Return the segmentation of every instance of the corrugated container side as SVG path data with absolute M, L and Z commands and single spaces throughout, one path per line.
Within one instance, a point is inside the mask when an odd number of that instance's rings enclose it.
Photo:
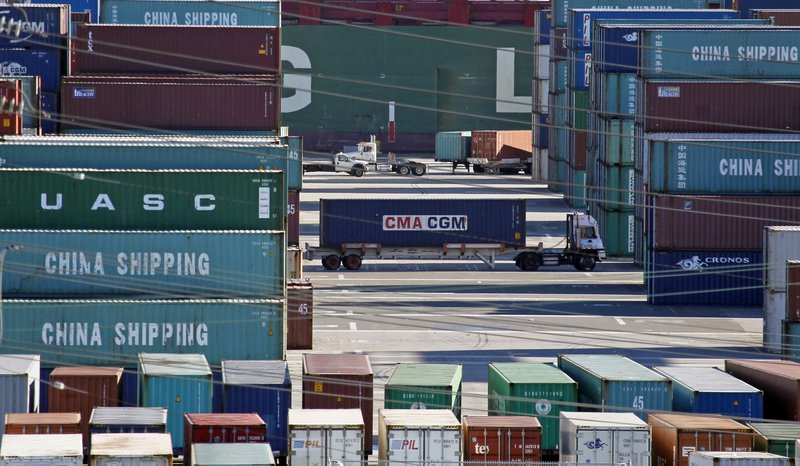
M 267 426 L 258 414 L 252 413 L 248 414 L 244 413 L 206 414 L 184 413 L 184 439 L 183 452 L 186 463 L 191 465 L 191 448 L 192 444 L 227 443 L 267 443 Z
M 787 304 L 786 313 L 786 320 L 793 322 L 800 322 L 800 261 L 796 260 L 787 260 L 786 263 L 786 300 Z
M 287 279 L 299 279 L 303 278 L 302 269 L 303 271 L 303 250 L 297 246 L 288 246 L 287 251 L 286 264 L 287 268 L 286 275 Z
M 407 410 L 381 409 L 378 414 L 379 422 L 379 459 L 387 466 L 400 466 L 418 462 L 425 462 L 426 464 L 443 466 L 460 462 L 462 441 L 461 424 L 450 410 Z
M 556 2 L 553 4 L 552 15 L 552 21 L 553 27 L 566 27 L 569 19 L 569 9 L 582 9 L 597 8 L 597 3 L 591 0 L 568 0 L 570 1 Z M 629 9 L 633 6 L 641 8 L 653 7 L 660 8 L 664 7 L 664 1 L 652 0 L 637 1 L 631 0 L 611 0 L 603 4 L 611 8 L 624 8 Z M 676 0 L 669 2 L 669 9 L 704 9 L 708 8 L 708 0 Z
M 287 284 L 287 349 L 312 349 L 313 343 L 313 286 L 309 279 L 288 279 Z
M 506 131 L 472 131 L 471 156 L 474 158 L 486 159 L 489 161 L 516 161 L 521 162 L 530 159 L 532 148 L 532 131 L 528 130 L 516 131 L 504 130 Z
M 763 248 L 766 265 L 765 279 L 764 283 L 767 289 L 782 293 L 786 293 L 787 277 L 786 261 L 800 258 L 800 226 L 765 226 L 763 231 L 764 239 Z
M 464 161 L 470 156 L 471 148 L 471 132 L 467 131 L 452 131 L 448 132 L 440 132 L 436 134 L 435 149 L 435 161 L 445 161 L 460 162 Z
M 689 466 L 689 453 L 693 451 L 724 451 L 747 452 L 752 451 L 753 442 L 752 435 L 752 430 L 745 425 L 727 418 L 663 413 L 651 413 L 648 417 L 648 422 L 651 426 L 652 436 L 653 461 L 664 466 Z
M 780 9 L 761 9 L 753 11 L 753 12 L 758 19 L 767 19 L 771 21 L 774 26 L 800 26 L 800 10 Z
M 51 48 L 60 49 L 66 46 L 69 35 L 70 9 L 68 5 L 45 4 L 38 5 L 34 4 L 16 5 L 6 5 L 0 8 L 0 14 L 7 20 L 8 24 L 17 23 L 23 24 L 20 35 L 8 33 L 0 35 L 0 48 L 5 49 L 19 47 L 35 49 L 46 49 Z
M 41 88 L 43 93 L 55 93 L 59 92 L 60 79 L 62 74 L 62 64 L 61 55 L 58 50 L 46 49 L 11 48 L 3 50 L 4 64 L 0 69 L 0 76 L 14 77 L 19 76 L 39 76 L 41 80 Z
M 281 26 L 280 1 L 260 1 L 238 0 L 222 3 L 207 2 L 200 0 L 104 0 L 100 18 L 100 23 L 111 24 L 187 25 L 250 26 Z
M 83 466 L 83 457 L 81 439 L 81 434 L 65 435 L 38 435 L 34 436 L 22 435 L 5 435 L 0 449 L 0 460 L 4 463 L 38 465 L 56 464 L 60 466 Z
M 301 409 L 289 411 L 289 441 L 291 445 L 291 451 L 288 458 L 290 466 L 314 466 L 326 464 L 336 464 L 361 463 L 366 458 L 365 449 L 365 427 L 361 411 L 357 409 L 334 410 L 328 409 Z
M 239 465 L 264 466 L 269 466 L 275 464 L 274 454 L 269 444 L 239 444 L 235 445 L 225 444 L 196 444 L 192 446 L 192 465 L 197 466 L 219 466 L 228 465 L 232 463 Z
M 13 135 L 21 135 L 23 129 L 21 109 L 24 109 L 24 103 L 22 100 L 22 81 L 17 79 L 4 79 L 0 81 L 0 99 L 4 104 L 0 109 L 0 135 L 4 136 Z
M 519 462 L 523 463 L 536 462 L 542 462 L 542 426 L 536 418 L 525 416 L 465 416 L 462 420 L 463 430 L 463 455 L 464 461 L 475 462 L 494 464 L 498 462 Z
M 81 417 L 79 413 L 7 413 L 5 417 L 5 434 L 28 435 L 33 434 L 37 435 L 58 434 L 79 434 L 82 440 L 81 429 Z
M 89 422 L 89 433 L 166 433 L 166 426 L 167 412 L 165 408 L 146 408 L 126 406 L 118 407 L 97 407 L 93 409 Z M 135 385 L 135 380 L 133 380 L 129 385 Z M 137 403 L 134 398 L 133 403 Z
M 145 465 L 158 466 L 172 466 L 173 461 L 170 435 L 165 433 L 117 433 L 115 434 L 93 434 L 92 439 L 92 447 L 89 459 L 89 466 L 141 466 Z
M 646 466 L 650 464 L 651 456 L 651 427 L 632 413 L 594 413 L 560 412 L 560 440 L 559 461 L 563 463 L 594 463 L 598 464 L 624 462 L 633 466 Z
M 800 364 L 788 361 L 773 360 L 769 361 L 725 360 L 725 370 L 740 379 L 762 390 L 764 394 L 764 419 L 781 419 L 793 421 L 800 421 Z
M 728 452 L 691 452 L 689 455 L 689 466 L 790 466 L 790 461 L 787 457 L 760 452 L 744 452 L 740 453 Z
M 462 378 L 462 366 L 455 364 L 425 364 L 399 363 L 384 387 L 384 405 L 386 409 L 450 409 L 460 419 L 461 412 Z
M 291 190 L 288 193 L 287 216 L 287 225 L 286 229 L 287 235 L 287 245 L 297 246 L 299 245 L 300 225 L 300 195 L 299 191 Z
M 763 418 L 763 393 L 757 389 L 716 368 L 659 366 L 652 369 L 671 379 L 673 390 L 673 410 L 683 412 L 718 414 L 742 418 Z
M 8 355 L 0 356 L 0 368 L 4 368 L 0 377 L 0 415 L 3 420 L 0 430 L 0 441 L 4 432 L 6 413 L 21 413 L 38 412 L 40 404 L 39 400 L 40 388 L 40 355 L 29 355 Z
M 754 451 L 761 451 L 788 457 L 790 461 L 794 461 L 796 452 L 796 441 L 800 436 L 800 425 L 793 423 L 777 423 L 751 422 L 747 424 L 754 430 Z

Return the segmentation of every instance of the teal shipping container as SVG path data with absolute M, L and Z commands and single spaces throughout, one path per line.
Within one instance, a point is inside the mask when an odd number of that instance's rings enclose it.
M 91 229 L 152 229 L 156 230 L 189 229 L 218 230 L 223 229 L 286 230 L 287 197 L 282 172 L 249 170 L 134 170 L 20 169 L 8 168 L 0 170 L 0 227 L 10 228 Z
M 447 409 L 452 410 L 456 417 L 460 419 L 462 386 L 462 366 L 458 364 L 424 364 L 398 363 L 385 386 L 384 405 L 386 409 Z
M 214 381 L 209 364 L 203 354 L 138 353 L 138 400 L 141 407 L 167 408 L 167 431 L 171 434 L 173 451 L 181 452 L 184 442 L 184 413 L 211 413 Z
M 719 369 L 711 367 L 671 366 L 658 366 L 652 368 L 657 372 L 671 379 L 673 390 L 673 410 L 683 412 L 716 414 L 738 418 L 745 418 L 758 419 L 763 418 L 763 392 L 752 386 Z
M 601 8 L 620 9 L 707 9 L 709 6 L 709 0 L 604 0 Z M 567 27 L 569 9 L 587 9 L 598 8 L 598 4 L 597 0 L 554 0 L 552 3 L 552 27 Z
M 46 353 L 48 364 L 130 367 L 141 350 L 178 353 L 202 353 L 211 364 L 218 364 L 225 359 L 283 359 L 285 355 L 284 331 L 285 317 L 285 301 L 264 299 L 254 300 L 60 300 L 49 299 L 30 300 L 3 300 L 3 338 L 0 344 L 0 353 Z
M 1 284 L 4 298 L 95 298 L 117 296 L 139 296 L 145 298 L 191 297 L 196 299 L 209 298 L 266 298 L 283 299 L 285 290 L 285 232 L 255 231 L 184 231 L 0 230 L 4 244 L 19 246 L 8 250 L 5 257 Z
M 592 86 L 596 104 L 596 109 L 600 114 L 609 118 L 624 118 L 628 116 L 632 118 L 636 115 L 636 91 L 637 77 L 635 73 L 596 73 L 596 84 Z
M 635 121 L 632 119 L 613 119 L 597 118 L 599 134 L 598 160 L 609 165 L 633 165 L 636 146 L 635 131 Z
M 298 190 L 302 189 L 302 139 L 297 137 L 280 138 L 270 137 L 220 136 L 162 136 L 71 135 L 67 136 L 29 137 L 6 137 L 0 147 L 0 168 L 53 168 L 134 169 L 161 170 L 168 169 L 186 169 L 199 170 L 220 169 L 253 170 L 279 170 L 285 173 L 287 190 Z
M 579 395 L 579 402 L 599 406 L 597 409 L 581 408 L 585 411 L 631 411 L 644 420 L 648 419 L 646 410 L 655 410 L 668 411 L 672 409 L 672 391 L 670 379 L 658 374 L 626 357 L 618 355 L 569 355 L 559 354 L 558 359 L 558 367 L 578 383 Z
M 800 54 L 796 45 L 800 40 L 800 29 L 779 28 L 771 26 L 747 26 L 751 29 L 698 30 L 692 28 L 663 30 L 644 30 L 640 37 L 640 76 L 661 78 L 729 77 L 768 79 L 792 79 L 800 77 Z
M 435 149 L 435 161 L 458 162 L 462 162 L 471 156 L 471 131 L 450 131 L 448 132 L 440 132 L 436 134 Z
M 637 233 L 635 215 L 635 211 L 620 210 L 616 209 L 612 210 L 607 209 L 598 203 L 595 203 L 591 213 L 595 218 L 600 226 L 600 234 L 604 244 L 608 256 L 625 257 L 633 256 L 637 244 L 644 239 Z
M 547 455 L 556 454 L 559 444 L 559 412 L 564 411 L 572 411 L 576 409 L 573 404 L 577 402 L 577 383 L 553 365 L 541 363 L 490 363 L 488 367 L 488 415 L 493 416 L 508 416 L 531 415 L 536 416 L 542 426 L 542 454 Z
M 665 134 L 649 134 L 647 155 L 643 156 L 644 167 L 643 172 L 650 192 L 678 194 L 795 194 L 800 192 L 800 138 L 796 135 L 774 134 L 756 134 L 752 135 L 734 134 L 699 139 L 690 134 Z
M 565 197 L 569 205 L 578 209 L 583 209 L 587 206 L 586 179 L 586 170 L 578 170 L 566 164 L 568 183 L 565 190 Z
M 800 424 L 793 422 L 752 422 L 747 425 L 753 429 L 754 441 L 754 451 L 762 451 L 784 456 L 794 460 L 796 452 L 796 442 L 800 437 Z
M 607 165 L 599 161 L 595 166 L 596 184 L 594 188 L 598 193 L 597 199 L 606 210 L 613 211 L 634 211 L 636 203 L 635 171 L 633 165 Z
M 102 0 L 100 12 L 100 22 L 108 24 L 186 25 L 251 26 L 281 26 L 281 10 L 279 1 L 263 1 L 236 0 L 221 2 L 211 2 L 200 0 Z

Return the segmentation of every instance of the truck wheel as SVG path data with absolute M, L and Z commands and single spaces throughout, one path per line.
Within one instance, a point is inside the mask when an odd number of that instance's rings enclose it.
M 362 260 L 360 256 L 353 254 L 349 254 L 343 258 L 343 263 L 344 267 L 348 270 L 355 270 L 359 269 L 362 263 Z
M 360 177 L 362 176 L 364 172 L 363 168 L 358 167 L 354 167 L 351 172 L 352 175 L 356 177 Z
M 410 170 L 408 166 L 406 165 L 400 165 L 397 170 L 397 172 L 401 175 L 408 175 L 410 172 Z
M 517 263 L 518 267 L 522 270 L 527 271 L 534 271 L 538 269 L 540 265 L 540 261 L 539 257 L 536 253 L 528 252 L 521 254 Z
M 484 167 L 481 165 L 473 165 L 473 173 L 484 173 Z
M 425 173 L 425 166 L 421 165 L 415 165 L 413 168 L 413 174 L 417 176 L 423 176 Z
M 488 174 L 495 174 L 496 171 L 494 167 L 490 166 L 486 167 L 485 168 L 485 172 Z
M 595 257 L 587 255 L 579 257 L 578 262 L 580 265 L 580 270 L 588 271 L 592 271 L 596 265 L 596 261 Z
M 322 263 L 323 267 L 327 270 L 337 270 L 341 264 L 341 260 L 339 256 L 331 254 L 327 256 L 322 259 Z

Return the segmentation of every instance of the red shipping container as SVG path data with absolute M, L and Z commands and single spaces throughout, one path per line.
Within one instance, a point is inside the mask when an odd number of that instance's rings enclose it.
M 510 162 L 530 160 L 532 155 L 532 130 L 506 131 L 472 131 L 472 157 L 492 161 L 505 160 Z
M 287 240 L 288 245 L 293 246 L 299 246 L 300 216 L 300 192 L 290 190 L 288 193 L 288 207 L 287 211 L 288 215 Z
M 23 107 L 21 107 L 22 99 L 22 81 L 11 79 L 0 80 L 0 135 L 20 135 L 22 132 L 22 113 Z
M 81 415 L 78 413 L 7 413 L 5 419 L 5 434 L 81 434 Z
M 770 360 L 766 361 L 750 360 L 725 360 L 725 371 L 739 379 L 763 391 L 764 409 L 764 419 L 778 419 L 794 421 L 800 421 L 800 364 L 790 361 Z
M 800 261 L 796 260 L 787 261 L 787 287 L 786 291 L 787 311 L 787 315 L 786 319 L 791 322 L 800 322 Z
M 463 428 L 463 448 L 464 460 L 469 461 L 473 464 L 494 464 L 512 462 L 520 462 L 529 463 L 542 461 L 541 439 L 542 433 L 542 426 L 536 418 L 531 416 L 463 416 L 462 422 Z
M 574 154 L 570 155 L 573 168 L 577 170 L 586 170 L 587 150 L 587 134 L 585 130 L 574 130 Z
M 280 69 L 280 30 L 276 27 L 254 26 L 170 26 L 99 24 L 83 24 L 78 26 L 71 52 L 73 74 L 100 73 L 136 73 L 185 74 L 189 73 L 250 74 L 277 73 Z
M 800 131 L 800 123 L 795 109 L 800 106 L 800 81 L 783 82 L 767 81 L 647 81 L 644 85 L 644 132 L 710 132 L 714 133 L 743 132 L 765 132 L 779 130 Z
M 650 413 L 647 422 L 651 425 L 652 437 L 652 450 L 653 464 L 665 466 L 689 466 L 689 451 L 719 451 L 748 452 L 753 450 L 753 434 L 752 429 L 731 419 L 718 416 L 702 416 L 695 413 L 688 414 Z
M 112 407 L 119 406 L 123 368 L 109 367 L 59 367 L 54 369 L 50 375 L 48 393 L 49 413 L 80 413 L 84 447 L 87 448 L 89 444 L 89 422 L 93 409 L 97 407 Z
M 287 349 L 312 349 L 313 341 L 313 286 L 309 279 L 290 279 L 287 279 Z
M 754 10 L 756 18 L 761 19 L 771 19 L 774 26 L 800 26 L 800 10 L 794 9 L 760 9 L 758 10 Z
M 237 414 L 219 413 L 207 414 L 185 413 L 184 418 L 184 464 L 191 464 L 191 445 L 199 443 L 266 443 L 267 425 L 257 413 Z
M 273 131 L 279 129 L 280 117 L 280 81 L 276 75 L 202 76 L 143 76 L 134 77 L 118 76 L 75 76 L 62 78 L 62 128 L 104 128 L 196 130 Z
M 365 454 L 371 454 L 373 446 L 373 373 L 368 356 L 361 354 L 303 354 L 302 409 L 361 409 L 365 425 Z
M 654 250 L 711 250 L 728 251 L 741 250 L 748 251 L 762 249 L 762 230 L 764 226 L 794 224 L 800 223 L 800 196 L 685 196 L 649 195 L 648 199 L 650 237 L 654 243 Z

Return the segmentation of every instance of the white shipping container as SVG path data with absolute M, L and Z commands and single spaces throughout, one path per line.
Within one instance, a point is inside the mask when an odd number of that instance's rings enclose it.
M 542 114 L 549 114 L 548 100 L 549 84 L 549 79 L 535 79 L 532 81 L 533 93 L 534 91 L 533 102 L 534 102 L 533 113 Z
M 422 410 L 402 409 L 380 409 L 379 414 L 379 458 L 381 466 L 407 466 L 412 464 L 420 466 L 455 466 L 461 461 L 461 424 L 451 410 L 441 409 Z
M 560 442 L 559 461 L 563 463 L 588 463 L 611 464 L 626 463 L 632 466 L 649 466 L 651 455 L 651 437 L 650 426 L 633 413 L 587 412 L 560 412 Z
M 765 226 L 763 236 L 763 257 L 766 267 L 764 278 L 764 321 L 763 344 L 766 351 L 773 353 L 781 353 L 782 320 L 786 319 L 786 261 L 800 259 L 800 226 Z
M 91 435 L 90 466 L 172 466 L 172 446 L 171 435 L 167 433 L 97 433 Z
M 83 447 L 81 434 L 52 434 L 30 435 L 10 435 L 4 435 L 0 449 L 0 465 L 5 466 L 83 466 Z
M 259 444 L 235 443 L 220 443 L 216 444 L 192 444 L 191 466 L 227 466 L 232 465 L 255 466 L 269 466 L 275 464 L 275 459 L 269 443 Z
M 696 451 L 689 454 L 689 466 L 789 466 L 789 459 L 786 457 L 764 452 L 704 452 Z
M 549 73 L 550 69 L 549 65 L 550 57 L 550 44 L 544 45 L 534 45 L 534 72 L 533 77 L 537 80 L 547 81 L 549 78 Z
M 20 355 L 9 354 L 0 356 L 0 419 L 5 419 L 5 413 L 26 413 L 39 411 L 40 385 L 40 356 L 28 354 Z M 2 438 L 5 426 L 4 422 L 0 422 L 0 438 Z
M 327 466 L 340 462 L 344 465 L 360 464 L 364 458 L 365 423 L 360 409 L 289 409 L 288 425 L 290 444 L 289 466 Z
M 763 345 L 765 350 L 772 353 L 780 354 L 782 347 L 782 322 L 786 317 L 786 293 L 768 289 L 765 288 L 763 305 L 764 309 L 763 330 Z

